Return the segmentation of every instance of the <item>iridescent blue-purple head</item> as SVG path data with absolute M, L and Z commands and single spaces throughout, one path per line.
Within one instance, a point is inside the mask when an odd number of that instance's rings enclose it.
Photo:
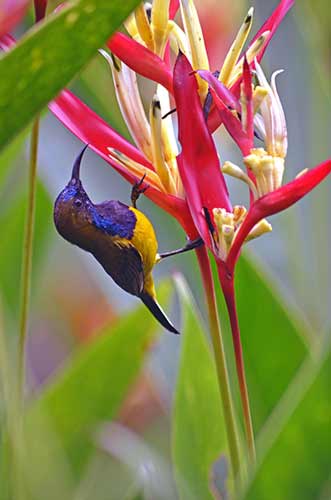
M 55 225 L 59 233 L 67 240 L 74 244 L 84 247 L 84 235 L 88 227 L 91 223 L 91 217 L 90 213 L 93 205 L 82 185 L 80 178 L 80 167 L 83 155 L 88 146 L 87 144 L 82 150 L 76 159 L 73 166 L 71 179 L 67 185 L 58 196 L 55 202 L 54 211 L 54 219 Z

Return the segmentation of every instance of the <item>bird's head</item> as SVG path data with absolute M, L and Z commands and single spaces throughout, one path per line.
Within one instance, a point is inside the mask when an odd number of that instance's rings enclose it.
M 85 230 L 90 224 L 90 212 L 93 205 L 84 188 L 80 179 L 80 167 L 83 155 L 88 146 L 86 145 L 75 160 L 72 171 L 72 175 L 70 181 L 57 197 L 54 208 L 54 222 L 59 233 L 66 239 L 76 244 L 80 244 L 76 239 L 80 239 L 80 232 Z

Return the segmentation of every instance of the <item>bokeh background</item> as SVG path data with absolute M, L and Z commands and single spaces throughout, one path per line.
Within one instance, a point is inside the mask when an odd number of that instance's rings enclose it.
M 39 155 L 39 186 L 33 274 L 32 308 L 28 346 L 28 394 L 36 393 L 44 382 L 56 373 L 79 345 L 92 339 L 103 326 L 116 323 L 121 316 L 137 305 L 136 300 L 118 288 L 88 254 L 62 240 L 55 231 L 52 218 L 52 203 L 69 178 L 73 161 L 82 146 L 53 116 L 45 112 L 42 122 Z M 289 148 L 286 164 L 285 180 L 289 180 L 306 167 L 311 168 L 329 156 L 331 151 L 330 102 L 330 38 L 331 12 L 327 0 L 300 0 L 287 16 L 264 56 L 263 67 L 268 75 L 281 67 L 284 71 L 277 81 L 288 124 Z M 331 183 L 330 178 L 291 210 L 272 218 L 273 232 L 249 244 L 246 251 L 280 291 L 284 303 L 304 325 L 309 338 L 317 347 L 331 328 L 331 277 L 330 264 L 331 232 L 330 218 L 331 208 L 330 194 Z M 164 332 L 145 369 L 131 392 L 119 415 L 119 421 L 144 437 L 144 443 L 131 441 L 141 456 L 151 453 L 145 446 L 151 444 L 165 460 L 169 451 L 169 418 L 178 357 L 179 345 L 176 337 Z M 14 332 L 17 326 L 17 310 L 28 159 L 27 132 L 24 132 L 0 158 L 0 225 L 1 229 L 0 262 L 0 280 L 6 327 Z M 198 6 L 214 71 L 218 68 L 250 4 L 242 0 L 199 0 Z M 123 135 L 129 137 L 114 97 L 112 80 L 108 64 L 97 54 L 71 86 L 76 93 Z M 111 168 L 89 150 L 83 159 L 82 178 L 88 194 L 97 202 L 114 198 L 129 203 L 130 187 Z M 186 237 L 173 219 L 142 197 L 138 205 L 152 220 L 158 237 L 160 250 L 165 251 L 182 246 Z M 201 314 L 205 316 L 201 285 L 196 259 L 193 253 L 172 258 L 159 265 L 155 271 L 156 282 L 178 270 L 183 272 L 200 306 Z M 113 492 L 114 498 L 121 498 L 128 485 L 125 473 L 117 465 L 105 471 L 96 463 L 91 465 L 91 474 L 104 475 L 101 485 L 115 477 L 119 492 Z M 221 159 L 241 162 L 238 152 L 224 132 L 220 131 L 216 135 Z M 278 3 L 274 0 L 255 0 L 254 32 Z M 236 181 L 229 181 L 233 203 L 246 201 L 246 190 Z M 170 312 L 176 324 L 180 324 L 180 308 L 175 299 Z M 151 98 L 154 88 L 141 81 L 147 104 Z M 28 15 L 16 34 L 23 33 L 32 21 Z M 163 463 L 163 481 L 166 468 Z

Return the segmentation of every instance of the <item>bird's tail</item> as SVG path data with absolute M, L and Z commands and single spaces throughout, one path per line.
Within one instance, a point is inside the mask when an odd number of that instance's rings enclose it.
M 150 311 L 163 327 L 173 333 L 178 334 L 180 333 L 173 325 L 167 317 L 161 307 L 156 300 L 151 295 L 144 291 L 139 295 L 140 298 Z

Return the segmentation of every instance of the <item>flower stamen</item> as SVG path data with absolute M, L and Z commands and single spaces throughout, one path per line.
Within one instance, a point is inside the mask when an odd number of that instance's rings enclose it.
M 271 156 L 262 148 L 255 148 L 251 150 L 251 154 L 243 158 L 243 160 L 247 168 L 252 171 L 256 179 L 256 185 L 259 198 L 260 197 L 278 188 L 282 185 L 282 181 L 284 169 L 284 158 Z
M 157 95 L 154 95 L 150 108 L 150 121 L 151 131 L 152 149 L 153 163 L 160 180 L 166 191 L 172 194 L 176 194 L 176 187 L 169 168 L 165 160 L 164 156 L 162 138 L 162 117 L 160 101 Z
M 213 215 L 216 227 L 214 238 L 218 256 L 221 260 L 225 261 L 226 260 L 241 225 L 246 217 L 247 211 L 244 206 L 238 205 L 233 208 L 233 212 L 228 212 L 222 208 L 213 208 Z M 246 242 L 256 238 L 272 230 L 271 225 L 264 219 L 256 224 L 245 239 Z
M 248 64 L 251 64 L 253 61 L 263 49 L 267 41 L 271 31 L 266 31 L 261 34 L 259 38 L 255 40 L 255 42 L 247 49 L 246 56 Z M 242 56 L 234 68 L 229 78 L 229 82 L 228 87 L 231 87 L 241 75 L 243 71 L 243 66 L 244 58 Z
M 229 161 L 225 161 L 222 167 L 222 171 L 223 173 L 231 176 L 240 180 L 244 182 L 248 185 L 250 189 L 253 193 L 255 200 L 259 197 L 256 187 L 254 183 L 249 177 L 240 167 Z
M 137 29 L 141 38 L 145 44 L 147 48 L 154 52 L 154 43 L 153 34 L 149 20 L 146 11 L 145 7 L 142 2 L 136 9 L 134 13 L 135 14 L 135 18 Z
M 192 57 L 189 45 L 185 34 L 183 30 L 172 20 L 168 20 L 168 29 L 171 48 L 174 53 L 177 54 L 179 49 L 187 58 L 191 63 Z
M 197 11 L 195 6 L 193 0 L 181 0 L 180 2 L 182 18 L 185 32 L 189 43 L 192 56 L 192 66 L 194 70 L 200 69 L 209 70 L 209 62 L 207 52 L 201 27 Z M 203 102 L 208 92 L 208 83 L 197 76 L 200 97 Z
M 141 38 L 138 29 L 136 22 L 135 14 L 133 13 L 128 16 L 128 18 L 124 21 L 124 25 L 127 31 L 131 37 L 135 40 L 139 42 L 141 42 Z
M 169 6 L 170 0 L 154 0 L 153 3 L 151 13 L 151 28 L 153 35 L 154 43 L 154 47 L 155 53 L 161 57 L 163 57 L 164 50 L 168 33 L 169 10 Z
M 151 142 L 150 138 L 151 134 L 150 127 L 146 117 L 137 83 L 136 73 L 113 55 L 109 55 L 106 51 L 100 49 L 100 52 L 107 61 L 111 68 L 116 96 L 123 118 L 133 139 L 137 146 L 150 161 L 152 159 Z
M 232 44 L 226 56 L 221 70 L 218 78 L 224 85 L 228 86 L 230 77 L 233 70 L 237 62 L 244 45 L 250 32 L 252 26 L 254 9 L 255 8 L 251 7 L 248 12 L 243 23 L 240 28 L 235 39 Z

